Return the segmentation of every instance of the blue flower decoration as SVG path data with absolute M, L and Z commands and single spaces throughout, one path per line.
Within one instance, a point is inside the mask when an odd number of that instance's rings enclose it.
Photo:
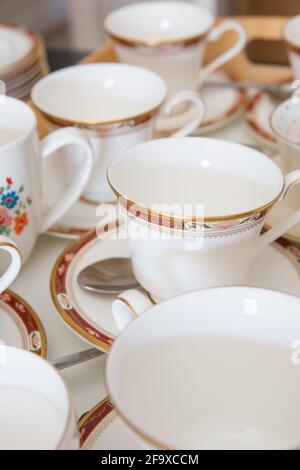
M 13 191 L 8 193 L 2 194 L 1 199 L 1 204 L 9 209 L 13 209 L 15 207 L 19 200 L 19 196 L 17 195 L 15 191 Z

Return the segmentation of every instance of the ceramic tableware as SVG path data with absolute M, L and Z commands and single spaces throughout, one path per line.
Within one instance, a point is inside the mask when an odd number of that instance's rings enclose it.
M 108 180 L 118 199 L 120 209 L 126 220 L 131 247 L 131 257 L 134 274 L 139 283 L 157 300 L 163 300 L 185 292 L 207 287 L 244 284 L 252 262 L 262 248 L 272 242 L 300 221 L 300 208 L 295 209 L 295 213 L 264 234 L 260 234 L 266 215 L 273 206 L 287 195 L 291 188 L 300 181 L 300 170 L 288 174 L 285 178 L 277 165 L 264 155 L 253 149 L 242 145 L 215 139 L 189 137 L 184 139 L 161 139 L 141 144 L 127 151 L 112 163 L 108 171 Z
M 45 49 L 44 41 L 39 35 L 23 27 L 17 25 L 1 23 L 0 26 L 0 44 L 1 52 L 0 57 L 0 79 L 5 85 L 7 95 L 25 100 L 29 99 L 30 91 L 33 85 L 43 76 L 48 72 L 48 66 Z
M 272 113 L 270 117 L 270 123 L 272 130 L 276 137 L 278 148 L 284 164 L 285 172 L 289 172 L 295 170 L 300 169 L 300 103 L 295 103 L 292 97 L 279 105 Z
M 262 289 L 239 287 L 224 287 L 193 292 L 169 300 L 150 309 L 131 323 L 114 342 L 106 363 L 106 385 L 111 400 L 121 418 L 140 439 L 140 448 L 149 449 L 294 449 L 299 448 L 300 414 L 297 406 L 300 389 L 299 366 L 299 356 L 300 298 Z
M 45 358 L 47 353 L 47 342 L 44 328 L 37 314 L 27 302 L 19 296 L 10 290 L 7 290 L 0 295 L 0 315 L 1 319 L 0 334 L 0 341 L 7 345 L 16 347 L 30 351 L 40 356 Z
M 50 450 L 77 449 L 79 445 L 77 427 L 69 390 L 55 369 L 48 363 L 37 355 L 11 346 L 0 345 L 0 392 L 1 422 L 3 430 L 0 437 L 0 449 L 11 450 Z
M 234 87 L 220 86 L 224 79 L 229 80 L 224 73 L 218 72 L 211 77 L 214 81 L 214 85 L 211 85 L 209 79 L 201 88 L 201 96 L 205 104 L 206 111 L 204 119 L 200 126 L 193 131 L 193 135 L 202 135 L 214 131 L 227 125 L 239 116 L 245 108 L 246 100 L 246 92 Z M 157 119 L 155 125 L 155 137 L 165 137 L 170 135 L 192 119 L 198 111 L 196 105 L 191 105 L 181 111 L 170 115 L 160 115 Z M 217 87 L 215 83 L 221 83 Z
M 105 225 L 98 229 L 100 240 L 94 231 L 74 242 L 64 250 L 58 258 L 52 271 L 51 278 L 51 293 L 53 302 L 58 314 L 66 325 L 77 335 L 89 344 L 107 352 L 110 348 L 118 332 L 112 313 L 112 306 L 115 296 L 103 295 L 85 291 L 78 285 L 77 278 L 82 269 L 99 260 L 115 257 L 130 257 L 130 244 L 126 237 L 126 230 L 122 233 L 123 239 L 112 239 L 108 231 L 104 237 Z M 300 297 L 300 266 L 297 260 L 297 253 L 292 251 L 294 247 L 283 248 L 278 243 L 274 243 L 263 249 L 260 255 L 253 264 L 248 275 L 246 284 L 250 286 L 257 286 L 282 291 Z M 132 315 L 129 309 L 129 316 L 124 317 L 131 319 Z M 135 308 L 141 308 L 135 304 Z M 300 252 L 298 256 L 300 261 Z
M 285 26 L 283 30 L 283 37 L 285 41 L 288 51 L 290 62 L 292 66 L 295 78 L 300 80 L 300 15 L 297 15 L 289 20 Z
M 253 94 L 248 103 L 245 114 L 245 121 L 249 131 L 253 137 L 264 145 L 275 150 L 276 148 L 276 138 L 270 124 L 270 116 L 279 103 L 275 100 L 267 93 L 263 92 L 259 92 Z
M 129 63 L 146 67 L 161 75 L 167 83 L 170 93 L 174 93 L 184 89 L 195 89 L 202 84 L 210 74 L 237 55 L 242 50 L 246 43 L 246 34 L 242 26 L 234 21 L 225 21 L 214 27 L 214 17 L 207 9 L 187 2 L 171 2 L 156 1 L 152 2 L 142 2 L 123 7 L 110 13 L 103 22 L 107 33 L 114 43 L 118 57 L 122 62 Z M 203 57 L 207 42 L 218 40 L 225 32 L 234 30 L 239 37 L 232 47 L 207 65 L 203 66 Z
M 171 113 L 173 108 L 183 103 L 195 103 L 198 111 L 173 134 L 182 136 L 191 133 L 203 120 L 205 109 L 202 99 L 195 93 L 191 91 L 183 92 L 175 95 L 165 103 L 167 92 L 166 83 L 157 75 L 143 68 L 122 64 L 103 63 L 78 65 L 55 72 L 42 79 L 32 90 L 32 99 L 35 105 L 53 125 L 60 126 L 68 125 L 79 126 L 85 128 L 94 150 L 96 160 L 92 175 L 83 194 L 84 198 L 93 202 L 113 201 L 113 195 L 107 183 L 106 174 L 108 165 L 123 151 L 139 143 L 150 139 L 153 134 L 153 128 L 154 120 L 160 112 Z M 69 154 L 65 152 L 66 158 L 70 158 Z M 74 159 L 74 150 L 71 155 Z
M 93 163 L 93 153 L 89 142 L 84 133 L 78 129 L 66 128 L 57 131 L 47 136 L 40 144 L 38 140 L 36 128 L 37 124 L 35 115 L 29 106 L 22 102 L 10 97 L 3 97 L 0 106 L 2 111 L 0 116 L 0 232 L 17 241 L 24 263 L 28 259 L 39 233 L 44 232 L 63 216 L 66 211 L 71 207 L 80 196 L 91 174 Z M 69 187 L 63 186 L 63 192 L 58 199 L 56 193 L 51 196 L 55 198 L 42 214 L 43 183 L 41 167 L 42 161 L 51 156 L 56 150 L 69 145 L 80 147 L 83 151 L 81 167 Z M 53 175 L 57 187 L 63 176 L 58 170 Z
M 17 245 L 9 238 L 0 234 L 0 273 L 1 271 L 0 280 L 0 294 L 6 289 L 7 289 L 17 276 L 21 268 L 22 261 L 20 252 Z M 8 262 L 7 257 L 10 257 Z
M 134 433 L 124 423 L 117 415 L 112 404 L 110 402 L 108 396 L 85 414 L 83 416 L 79 421 L 78 425 L 80 437 L 81 450 L 135 450 L 139 448 L 139 444 L 138 439 Z

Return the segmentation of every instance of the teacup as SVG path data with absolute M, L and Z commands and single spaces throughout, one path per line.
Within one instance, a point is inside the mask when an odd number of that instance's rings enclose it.
M 94 150 L 96 162 L 90 179 L 83 194 L 84 198 L 92 202 L 109 202 L 113 201 L 113 195 L 107 183 L 106 176 L 108 166 L 120 153 L 137 144 L 149 140 L 153 135 L 153 128 L 154 120 L 160 112 L 171 113 L 173 108 L 182 103 L 192 102 L 197 104 L 198 110 L 194 118 L 173 135 L 182 136 L 187 135 L 199 126 L 203 119 L 205 111 L 203 100 L 195 93 L 190 91 L 178 93 L 165 103 L 167 92 L 166 84 L 159 76 L 143 68 L 122 64 L 105 63 L 107 64 L 88 64 L 71 67 L 55 72 L 45 77 L 36 84 L 32 91 L 32 99 L 35 105 L 44 115 L 52 126 L 59 126 L 70 125 L 85 128 Z M 63 152 L 67 158 L 74 158 L 73 148 L 71 152 Z
M 1 253 L 0 272 L 1 273 L 0 280 L 0 294 L 6 289 L 8 288 L 10 284 L 14 281 L 18 274 L 20 270 L 21 266 L 21 256 L 18 248 L 16 244 L 11 240 L 7 237 L 0 235 L 0 252 L 4 252 L 9 254 L 10 259 L 8 267 L 5 259 L 2 260 L 2 255 Z
M 23 102 L 9 97 L 2 97 L 0 107 L 0 233 L 8 236 L 17 242 L 22 256 L 23 264 L 27 259 L 35 244 L 38 234 L 46 231 L 61 218 L 64 214 L 79 198 L 90 176 L 93 165 L 93 152 L 90 144 L 84 133 L 78 129 L 66 128 L 57 131 L 44 138 L 40 144 L 38 140 L 36 116 L 30 107 Z M 50 209 L 43 214 L 42 199 L 46 199 L 43 193 L 42 171 L 41 167 L 42 161 L 47 159 L 57 150 L 66 146 L 75 146 L 83 149 L 80 171 L 75 175 L 70 187 L 62 187 L 62 194 Z M 52 177 L 59 179 L 61 175 L 58 170 Z
M 214 17 L 208 10 L 197 5 L 193 5 L 188 2 L 167 1 L 151 1 L 126 6 L 114 11 L 107 16 L 104 23 L 106 32 L 113 41 L 118 57 L 122 62 L 129 63 L 146 67 L 161 75 L 167 83 L 170 93 L 174 93 L 184 89 L 197 89 L 206 79 L 210 74 L 240 53 L 246 43 L 246 34 L 242 26 L 234 21 L 225 21 L 214 28 Z M 217 41 L 225 32 L 234 30 L 238 36 L 236 43 L 227 51 L 205 66 L 203 64 L 203 58 L 207 41 Z
M 5 450 L 75 450 L 79 448 L 79 437 L 70 392 L 58 373 L 49 363 L 33 353 L 9 346 L 0 345 L 0 407 L 2 431 L 0 435 L 0 449 Z
M 289 59 L 293 69 L 295 79 L 300 79 L 300 15 L 297 15 L 289 20 L 285 26 L 283 30 L 283 37 L 286 43 L 288 50 Z
M 155 301 L 164 300 L 183 293 L 203 288 L 230 285 L 240 285 L 244 283 L 253 260 L 261 249 L 276 239 L 300 221 L 300 208 L 266 233 L 260 235 L 266 215 L 275 204 L 284 198 L 292 187 L 300 181 L 300 170 L 288 174 L 285 178 L 277 165 L 269 158 L 257 151 L 242 145 L 216 139 L 187 137 L 183 139 L 161 139 L 141 144 L 127 151 L 111 164 L 108 171 L 108 180 L 118 199 L 119 205 L 124 213 L 128 228 L 128 237 L 131 242 L 131 256 L 134 273 L 140 284 L 151 294 Z
M 121 418 L 137 436 L 143 449 L 299 449 L 300 421 L 300 412 L 298 404 L 300 391 L 299 367 L 300 363 L 300 299 L 283 293 L 262 289 L 242 287 L 224 287 L 193 292 L 169 300 L 152 308 L 136 319 L 122 332 L 114 342 L 106 364 L 106 383 L 110 398 Z
M 285 101 L 278 105 L 271 115 L 270 122 L 271 127 L 276 137 L 279 150 L 286 173 L 300 168 L 300 103 L 295 103 L 292 97 L 291 99 Z

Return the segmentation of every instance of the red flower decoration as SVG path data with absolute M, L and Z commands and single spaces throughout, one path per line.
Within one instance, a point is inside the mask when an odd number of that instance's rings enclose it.
M 8 177 L 7 176 L 6 181 L 8 185 L 12 185 L 13 183 L 13 182 L 12 178 Z

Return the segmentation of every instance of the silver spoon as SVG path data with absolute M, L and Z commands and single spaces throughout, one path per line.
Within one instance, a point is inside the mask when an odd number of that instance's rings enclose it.
M 209 80 L 204 83 L 208 86 L 215 87 L 236 88 L 245 90 L 252 89 L 256 89 L 267 92 L 270 96 L 274 98 L 275 100 L 282 101 L 286 100 L 292 96 L 293 90 L 291 83 L 259 83 L 248 81 L 215 81 Z
M 136 279 L 132 270 L 131 262 L 129 258 L 109 258 L 100 261 L 88 266 L 80 272 L 77 278 L 78 284 L 83 288 L 90 291 L 102 294 L 118 294 L 128 289 L 133 289 L 139 287 L 139 283 Z

